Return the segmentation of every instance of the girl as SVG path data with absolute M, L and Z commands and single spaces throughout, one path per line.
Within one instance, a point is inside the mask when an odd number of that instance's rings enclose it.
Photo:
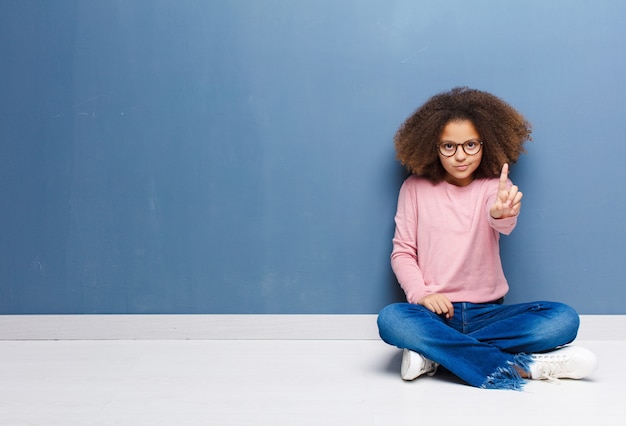
M 511 305 L 502 304 L 509 287 L 502 269 L 499 251 L 499 234 L 509 234 L 515 226 L 521 206 L 522 193 L 508 179 L 509 164 L 516 162 L 526 141 L 531 139 L 531 126 L 522 115 L 505 102 L 489 93 L 466 88 L 456 88 L 431 98 L 404 122 L 394 138 L 398 158 L 412 174 L 401 186 L 395 220 L 396 226 L 391 257 L 392 268 L 409 302 L 386 306 L 377 317 L 380 336 L 385 342 L 403 349 L 401 375 L 404 380 L 412 380 L 423 374 L 433 375 L 440 364 L 473 387 L 505 389 L 521 389 L 526 379 L 583 378 L 597 368 L 597 358 L 586 349 L 572 346 L 561 347 L 575 340 L 579 325 L 579 316 L 570 306 L 553 302 L 539 302 Z

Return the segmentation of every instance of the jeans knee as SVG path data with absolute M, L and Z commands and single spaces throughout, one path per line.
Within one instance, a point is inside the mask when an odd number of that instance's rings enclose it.
M 561 345 L 570 343 L 576 338 L 580 323 L 580 319 L 578 314 L 575 309 L 568 305 L 560 303 L 551 303 L 550 310 L 551 310 L 550 327 L 547 329 L 551 329 L 555 339 L 561 340 L 560 346 Z
M 377 325 L 379 330 L 379 334 L 381 338 L 385 341 L 387 341 L 385 337 L 396 328 L 393 324 L 397 324 L 401 316 L 400 311 L 400 303 L 394 303 L 383 308 L 379 313 L 377 319 Z
M 424 308 L 420 306 L 407 303 L 394 303 L 383 308 L 379 313 L 377 320 L 379 335 L 383 341 L 389 344 L 400 347 L 407 347 L 403 344 L 407 338 L 411 338 L 415 339 L 420 333 L 422 328 L 421 326 L 423 314 L 422 311 Z
M 570 341 L 566 342 L 569 343 L 575 339 L 578 333 L 579 328 L 580 324 L 580 318 L 578 314 L 575 309 L 567 305 L 561 303 L 561 312 L 559 318 L 562 327 L 564 338 Z

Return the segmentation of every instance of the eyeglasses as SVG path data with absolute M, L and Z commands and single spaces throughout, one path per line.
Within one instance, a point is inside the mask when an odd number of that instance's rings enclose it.
M 468 155 L 476 155 L 481 149 L 483 142 L 479 140 L 470 140 L 460 144 L 449 142 L 443 142 L 439 144 L 438 149 L 441 154 L 445 157 L 450 157 L 455 155 L 457 151 L 459 146 L 461 146 L 464 152 Z

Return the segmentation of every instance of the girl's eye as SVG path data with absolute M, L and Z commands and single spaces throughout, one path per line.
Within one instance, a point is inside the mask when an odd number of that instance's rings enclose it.
M 455 147 L 454 145 L 450 143 L 447 143 L 443 145 L 443 148 L 448 151 L 452 151 Z
M 477 142 L 473 141 L 469 141 L 466 143 L 466 147 L 470 149 L 475 148 L 477 144 Z

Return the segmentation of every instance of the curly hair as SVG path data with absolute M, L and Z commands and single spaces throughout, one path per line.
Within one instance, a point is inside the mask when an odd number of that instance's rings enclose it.
M 421 176 L 435 183 L 442 181 L 445 175 L 445 171 L 441 163 L 437 149 L 444 127 L 452 121 L 463 120 L 471 120 L 483 143 L 483 155 L 480 166 L 475 173 L 476 178 L 498 176 L 504 163 L 514 164 L 524 150 L 523 144 L 531 139 L 531 124 L 516 110 L 506 102 L 489 93 L 465 87 L 458 87 L 449 91 L 435 95 L 413 113 L 401 126 L 394 137 L 397 159 L 413 174 Z

